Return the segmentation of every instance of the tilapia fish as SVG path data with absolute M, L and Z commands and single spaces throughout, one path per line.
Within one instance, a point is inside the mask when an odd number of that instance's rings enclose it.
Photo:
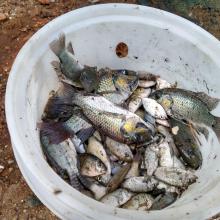
M 78 179 L 79 175 L 79 169 L 78 171 L 79 164 L 77 158 L 77 154 L 74 146 L 72 142 L 68 139 L 59 144 L 50 144 L 49 140 L 43 130 L 40 133 L 40 138 L 42 146 L 42 148 L 50 164 L 57 169 L 67 173 L 69 177 L 71 185 L 75 188 L 79 190 L 82 189 L 81 185 Z
M 202 155 L 199 148 L 199 145 L 194 136 L 192 132 L 192 128 L 190 126 L 179 121 L 174 119 L 171 119 L 170 122 L 172 126 L 172 127 L 177 126 L 179 129 L 176 135 L 173 135 L 174 141 L 177 148 L 181 156 L 185 163 L 186 163 L 191 167 L 195 169 L 201 167 L 202 163 Z
M 101 96 L 97 95 L 88 95 L 77 92 L 70 85 L 64 84 L 64 88 L 65 92 L 69 94 L 69 100 L 59 99 L 60 103 L 64 103 L 68 102 L 76 105 L 80 107 L 87 118 L 99 131 L 121 142 L 130 143 L 140 143 L 151 140 L 154 133 L 154 128 L 148 124 L 135 114 L 128 111 L 127 110 L 117 106 L 108 100 Z
M 219 99 L 210 97 L 204 93 L 200 92 L 199 93 L 188 91 L 183 89 L 171 88 L 166 88 L 168 89 L 163 89 L 155 91 L 150 97 L 156 99 L 156 101 L 162 105 L 168 115 L 176 119 L 186 121 L 200 125 L 204 125 L 212 128 L 216 134 L 219 139 L 220 136 L 220 118 L 214 116 L 209 112 L 216 108 L 219 102 Z
M 112 102 L 119 105 L 123 104 L 126 99 L 130 96 L 137 87 L 138 85 L 138 78 L 137 76 L 127 75 L 120 74 L 115 71 L 114 71 L 107 68 L 99 70 L 99 82 L 97 87 L 96 92 Z
M 59 39 L 55 40 L 50 43 L 50 48 L 60 60 L 60 65 L 62 73 L 64 74 L 66 78 L 70 79 L 70 80 L 79 82 L 81 71 L 82 73 L 83 67 L 76 59 L 75 60 L 73 48 L 71 43 L 68 44 L 66 48 L 65 41 L 65 36 L 62 32 L 62 34 L 60 34 Z

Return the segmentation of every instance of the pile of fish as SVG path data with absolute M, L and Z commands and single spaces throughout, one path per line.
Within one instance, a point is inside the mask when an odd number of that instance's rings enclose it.
M 189 185 L 197 180 L 195 170 L 201 167 L 203 159 L 200 150 L 199 134 L 204 134 L 207 139 L 209 132 L 208 128 L 213 129 L 218 138 L 220 133 L 220 119 L 209 113 L 219 104 L 219 99 L 213 98 L 201 92 L 193 92 L 178 88 L 176 84 L 172 85 L 158 76 L 144 72 L 138 72 L 127 70 L 114 70 L 107 68 L 99 69 L 82 65 L 75 58 L 71 42 L 66 47 L 65 40 L 65 35 L 61 34 L 59 38 L 51 43 L 50 47 L 59 60 L 51 62 L 60 80 L 60 86 L 57 91 L 51 93 L 41 121 L 38 125 L 43 151 L 49 163 L 63 179 L 70 183 L 73 187 L 88 196 L 112 206 L 136 210 L 155 210 L 162 209 L 173 203 Z

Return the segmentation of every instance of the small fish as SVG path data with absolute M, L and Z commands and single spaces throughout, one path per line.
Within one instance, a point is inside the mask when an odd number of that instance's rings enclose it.
M 82 187 L 78 179 L 79 175 L 79 171 L 78 169 L 79 163 L 77 159 L 77 154 L 75 148 L 75 147 L 72 142 L 68 139 L 58 144 L 51 144 L 48 139 L 46 133 L 45 135 L 44 130 L 40 130 L 40 138 L 42 146 L 43 151 L 47 157 L 47 158 L 51 164 L 52 165 L 53 165 L 60 170 L 66 171 L 70 180 L 70 184 L 76 189 L 80 190 L 83 188 Z
M 153 197 L 150 195 L 146 193 L 140 193 L 134 196 L 126 203 L 122 206 L 122 208 L 134 210 L 137 210 L 146 211 L 150 209 L 154 201 Z
M 107 185 L 107 191 L 108 193 L 111 192 L 115 191 L 118 187 L 123 181 L 124 179 L 131 167 L 131 163 L 130 165 L 129 163 L 121 167 L 121 169 L 116 173 L 115 174 L 110 180 Z
M 176 201 L 176 200 L 178 196 L 178 194 L 177 193 L 167 192 L 163 195 L 159 195 L 155 200 L 150 210 L 159 210 L 167 207 Z
M 166 80 L 162 79 L 159 77 L 156 79 L 156 88 L 157 90 L 167 88 L 172 88 L 172 85 L 168 82 Z
M 173 159 L 171 153 L 170 147 L 168 143 L 165 141 L 163 141 L 159 146 L 159 163 L 161 167 L 173 167 Z
M 82 176 L 79 177 L 82 184 L 93 193 L 96 200 L 98 200 L 102 198 L 107 192 L 107 188 L 98 183 L 94 180 L 91 178 L 86 177 Z
M 80 165 L 81 165 L 80 169 L 80 173 L 84 176 L 93 177 L 101 175 L 106 173 L 107 168 L 105 166 L 102 161 L 95 156 L 90 154 L 85 154 L 80 158 L 81 162 Z
M 81 71 L 82 73 L 83 67 L 76 59 L 75 59 L 72 45 L 70 42 L 66 48 L 65 43 L 65 36 L 62 32 L 62 34 L 60 34 L 59 39 L 55 40 L 50 43 L 50 48 L 59 59 L 60 61 L 60 65 L 62 72 L 65 76 L 66 78 L 71 80 L 74 81 L 79 82 Z
M 141 155 L 138 151 L 136 154 L 137 155 L 135 155 L 131 165 L 130 169 L 127 174 L 125 178 L 126 178 L 126 179 L 131 177 L 140 176 L 139 167 L 140 162 L 141 164 Z
M 47 132 L 48 137 L 51 143 L 58 144 L 68 138 L 73 138 L 76 133 L 77 133 L 77 137 L 81 140 L 81 144 L 83 144 L 94 132 L 95 131 L 92 125 L 88 121 L 82 113 L 80 112 L 75 111 L 73 115 L 67 120 L 63 122 L 62 121 L 56 122 L 46 122 L 38 123 L 38 127 L 44 129 L 44 132 Z
M 119 188 L 118 190 L 117 188 L 117 190 L 106 195 L 100 200 L 101 202 L 106 204 L 110 206 L 117 207 L 118 207 L 126 203 L 134 194 L 134 193 L 127 191 L 129 190 Z
M 186 188 L 191 184 L 195 182 L 197 178 L 197 176 L 193 173 L 191 171 L 187 171 L 179 168 L 171 167 L 158 167 L 154 174 L 156 178 L 168 184 L 179 187 Z
M 112 70 L 111 70 L 107 68 L 99 70 L 99 82 L 97 87 L 96 92 L 112 102 L 119 105 L 123 104 L 126 99 L 130 96 L 137 87 L 138 85 L 138 77 L 134 75 L 127 75 L 116 73 Z
M 111 153 L 114 155 L 120 160 L 128 162 L 132 161 L 133 157 L 133 155 L 128 145 L 126 144 L 121 143 L 114 140 L 108 137 L 106 139 L 106 145 Z
M 179 129 L 177 134 L 173 136 L 174 141 L 177 148 L 181 156 L 185 163 L 194 169 L 198 169 L 202 165 L 202 161 L 203 161 L 201 152 L 199 148 L 199 145 L 194 136 L 192 132 L 192 128 L 190 126 L 179 121 L 174 119 L 170 119 L 170 122 L 172 126 L 177 126 Z
M 150 97 L 155 99 L 159 103 L 162 105 L 166 112 L 169 116 L 182 121 L 200 125 L 207 126 L 213 129 L 219 139 L 220 135 L 220 118 L 212 115 L 210 112 L 218 105 L 220 99 L 210 97 L 204 93 L 200 92 L 198 93 L 182 89 L 172 88 L 158 90 L 151 94 Z
M 59 100 L 60 103 L 64 103 L 68 102 L 74 104 L 78 106 L 82 109 L 83 113 L 99 131 L 121 142 L 128 143 L 139 143 L 151 140 L 154 133 L 154 128 L 145 122 L 139 117 L 135 114 L 128 111 L 114 104 L 103 97 L 98 95 L 85 95 L 81 93 L 76 91 L 72 86 L 66 84 L 62 86 L 65 91 L 64 94 L 69 94 L 69 97 L 64 100 L 63 99 Z
M 122 187 L 129 190 L 129 191 L 136 192 L 147 192 L 151 191 L 155 188 L 158 183 L 158 181 L 156 179 L 152 178 L 145 179 L 147 178 L 143 176 L 138 176 L 140 177 L 131 177 L 127 179 L 122 183 Z
M 147 147 L 146 148 L 144 155 L 144 167 L 147 171 L 147 175 L 150 176 L 152 176 L 155 170 L 157 169 L 158 165 L 159 157 L 158 159 L 159 149 L 157 145 L 157 144 L 154 143 L 149 146 Z
M 158 126 L 157 127 L 157 131 L 163 135 L 165 139 L 166 143 L 167 141 L 168 143 L 171 148 L 172 156 L 173 154 L 177 157 L 179 157 L 179 152 L 174 142 L 173 137 L 170 132 L 170 131 L 167 127 L 160 125 Z
M 106 173 L 100 176 L 99 175 L 99 180 L 105 184 L 107 184 L 111 177 L 111 165 L 109 159 L 103 146 L 94 136 L 93 136 L 89 138 L 88 143 L 88 144 L 86 152 L 95 156 L 101 160 L 107 169 Z
M 162 125 L 169 128 L 170 126 L 169 122 L 167 121 L 169 120 L 163 119 L 157 119 L 155 120 L 157 124 Z
M 131 95 L 129 104 L 128 105 L 128 110 L 131 112 L 136 112 L 138 109 L 142 104 L 142 98 L 146 98 L 150 95 L 151 91 L 151 89 L 137 88 L 132 95 Z
M 147 112 L 155 118 L 162 119 L 167 119 L 167 115 L 165 111 L 161 105 L 157 103 L 154 99 L 148 98 L 142 98 L 143 105 L 146 112 Z

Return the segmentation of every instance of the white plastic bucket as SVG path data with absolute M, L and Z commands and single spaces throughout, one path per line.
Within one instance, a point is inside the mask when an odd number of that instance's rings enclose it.
M 139 211 L 131 211 L 110 207 L 83 195 L 62 180 L 51 168 L 45 160 L 41 150 L 36 123 L 39 121 L 50 91 L 57 88 L 58 83 L 55 72 L 49 63 L 56 58 L 47 45 L 62 32 L 66 33 L 67 41 L 72 41 L 76 56 L 82 64 L 101 67 L 107 67 L 120 69 L 145 70 L 159 75 L 171 82 L 178 81 L 179 86 L 188 89 L 207 92 L 207 87 L 211 96 L 220 97 L 220 80 L 219 76 L 220 68 L 220 45 L 218 40 L 198 26 L 180 17 L 157 9 L 135 5 L 121 4 L 105 4 L 78 9 L 63 15 L 53 20 L 36 33 L 25 45 L 19 53 L 13 65 L 8 81 L 6 95 L 6 109 L 7 121 L 15 156 L 24 177 L 31 188 L 44 204 L 62 219 L 91 220 L 103 219 L 108 220 L 112 219 L 141 220 L 147 219 L 154 220 L 161 218 L 165 220 L 176 219 L 188 219 L 197 220 L 206 219 L 220 211 L 220 165 L 219 161 L 220 155 L 220 146 L 215 142 L 202 148 L 204 159 L 202 169 L 197 172 L 199 180 L 189 188 L 176 203 L 165 209 L 160 211 L 145 212 Z M 128 56 L 120 59 L 115 53 L 115 47 L 120 41 L 127 44 L 129 49 Z

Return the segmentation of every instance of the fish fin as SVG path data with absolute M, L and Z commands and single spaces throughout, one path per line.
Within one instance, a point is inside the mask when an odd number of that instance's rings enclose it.
M 74 96 L 77 92 L 77 90 L 69 84 L 65 82 L 62 82 L 60 87 L 58 91 L 57 90 L 57 95 L 51 98 L 51 100 L 55 103 L 57 104 L 55 105 L 66 105 L 73 106 L 73 98 Z
M 206 104 L 209 110 L 210 111 L 214 110 L 216 108 L 220 101 L 220 99 L 211 97 L 205 93 L 203 92 L 199 92 L 195 93 L 196 96 L 197 97 Z
M 81 129 L 77 134 L 77 137 L 81 140 L 81 144 L 83 144 L 87 139 L 88 141 L 89 137 L 91 137 L 95 131 L 95 128 L 91 126 L 91 127 L 85 129 Z
M 207 141 L 209 137 L 209 130 L 205 127 L 197 125 L 196 124 L 195 129 L 199 135 L 200 133 L 203 134 L 205 137 Z
M 213 129 L 220 143 L 220 117 L 215 117 L 215 122 L 212 126 Z
M 73 47 L 71 42 L 69 42 L 67 46 L 67 48 L 68 52 L 69 52 L 74 55 L 74 52 Z
M 42 134 L 43 135 L 48 137 L 50 143 L 53 144 L 58 144 L 69 138 L 73 137 L 74 136 L 74 132 L 65 127 L 64 123 L 62 122 L 42 122 L 37 124 L 37 127 L 41 130 Z
M 65 49 L 65 34 L 63 33 L 61 33 L 58 39 L 52 41 L 49 45 L 51 50 L 59 57 L 59 56 L 61 52 L 61 51 Z

